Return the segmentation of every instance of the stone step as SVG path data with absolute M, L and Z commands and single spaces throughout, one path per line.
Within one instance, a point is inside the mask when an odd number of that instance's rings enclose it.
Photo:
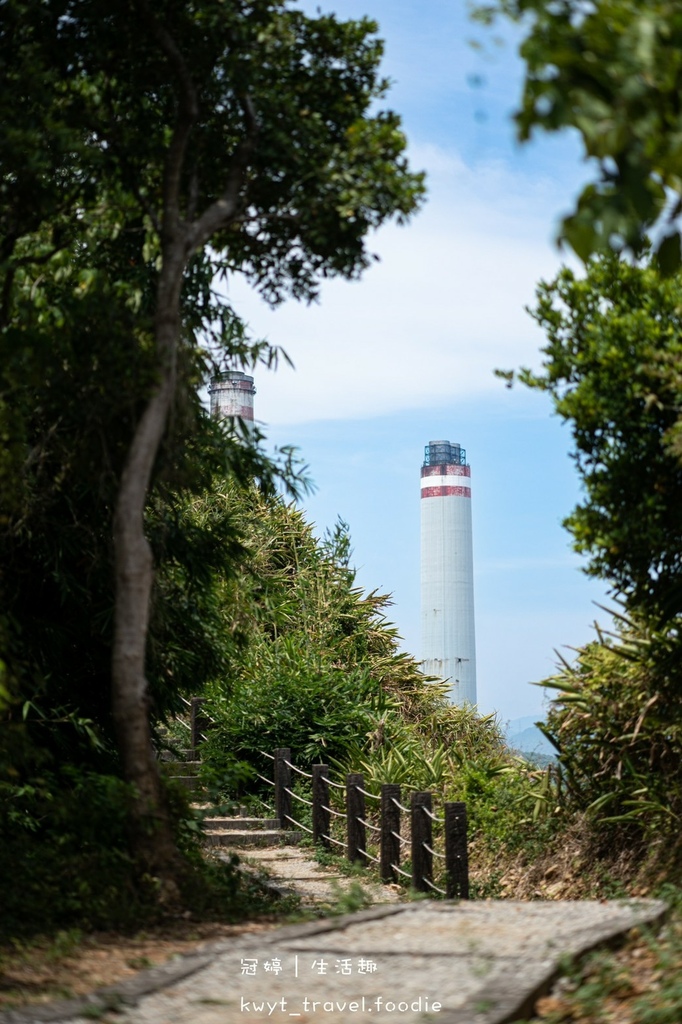
M 203 788 L 200 779 L 194 775 L 174 775 L 175 781 L 182 783 L 190 792 L 201 792 Z
M 272 818 L 227 817 L 205 817 L 202 822 L 203 827 L 206 831 L 225 830 L 280 830 L 280 819 Z
M 158 760 L 166 766 L 170 763 L 187 762 L 197 761 L 199 758 L 198 750 L 191 748 L 175 748 L 172 750 L 161 750 L 158 754 Z
M 250 829 L 241 831 L 231 829 L 210 831 L 205 834 L 205 840 L 208 845 L 215 846 L 240 847 L 265 847 L 279 845 L 295 845 L 303 839 L 303 832 L 270 829 L 259 831 Z
M 199 760 L 193 761 L 172 761 L 164 762 L 164 770 L 168 775 L 175 776 L 194 776 L 198 773 L 201 763 Z

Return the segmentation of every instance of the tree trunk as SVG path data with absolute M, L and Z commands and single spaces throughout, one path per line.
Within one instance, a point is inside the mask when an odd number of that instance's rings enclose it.
M 166 426 L 175 391 L 176 375 L 176 355 L 180 332 L 179 296 L 184 262 L 176 255 L 175 259 L 165 259 L 158 287 L 155 326 L 156 348 L 159 359 L 159 380 L 136 429 L 121 477 L 114 519 L 115 585 L 115 612 L 112 663 L 112 707 L 114 723 L 125 779 L 134 786 L 131 838 L 134 854 L 141 869 L 161 879 L 171 895 L 183 870 L 184 862 L 175 844 L 156 759 L 151 742 L 148 686 L 145 673 L 146 645 L 153 577 L 152 552 L 144 531 L 144 515 L 153 467 Z
M 240 208 L 239 198 L 249 157 L 255 143 L 257 127 L 251 101 L 247 96 L 242 100 L 248 131 L 234 154 L 226 179 L 225 194 L 210 205 L 196 222 L 182 220 L 180 212 L 181 181 L 190 133 L 199 109 L 195 86 L 183 57 L 174 40 L 152 14 L 147 0 L 139 0 L 139 7 L 152 34 L 176 76 L 179 91 L 178 118 L 166 156 L 160 227 L 162 259 L 156 299 L 155 338 L 160 380 L 137 427 L 121 478 L 114 520 L 116 596 L 112 670 L 112 710 L 125 779 L 135 786 L 132 821 L 134 855 L 143 869 L 172 884 L 177 882 L 184 864 L 174 841 L 150 734 L 148 689 L 145 674 L 145 655 L 153 577 L 152 553 L 144 532 L 144 514 L 153 468 L 175 392 L 177 354 L 181 333 L 180 298 L 184 272 L 191 253 L 207 243 L 215 231 L 229 224 Z

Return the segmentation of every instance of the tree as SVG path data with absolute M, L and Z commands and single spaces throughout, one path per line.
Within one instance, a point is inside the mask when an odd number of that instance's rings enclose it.
M 113 606 L 111 532 L 117 484 L 134 421 L 153 376 L 153 348 L 138 307 L 127 308 L 130 291 L 119 276 L 117 240 L 91 230 L 86 245 L 54 256 L 47 265 L 20 265 L 16 272 L 10 316 L 0 336 L 0 399 L 3 441 L 0 451 L 0 655 L 7 666 L 5 701 L 0 702 L 0 841 L 4 930 L 138 923 L 155 910 L 157 887 L 131 863 L 126 836 L 130 788 L 123 783 L 114 742 L 109 695 Z M 236 638 L 231 613 L 218 599 L 243 554 L 230 517 L 191 519 L 183 510 L 219 480 L 268 482 L 272 472 L 255 448 L 243 446 L 203 411 L 197 391 L 204 365 L 184 346 L 180 360 L 181 376 L 198 384 L 178 401 L 157 462 L 145 519 L 155 567 L 146 667 L 151 727 L 183 708 L 182 700 L 229 670 Z M 213 886 L 211 873 L 200 869 L 177 823 L 183 807 L 171 791 L 171 822 L 189 866 L 181 895 L 196 910 L 197 889 Z
M 682 145 L 680 141 L 680 96 L 682 92 L 682 8 L 673 0 L 527 0 L 498 0 L 479 6 L 478 15 L 488 21 L 501 13 L 521 23 L 524 35 L 520 50 L 526 69 L 524 92 L 516 118 L 520 140 L 528 140 L 534 131 L 578 130 L 587 157 L 596 165 L 597 173 L 580 195 L 574 212 L 563 221 L 560 234 L 583 260 L 596 251 L 628 249 L 639 253 L 647 231 L 655 237 L 660 267 L 670 273 L 680 266 L 680 217 L 682 213 Z
M 682 284 L 676 279 L 662 280 L 653 265 L 633 266 L 612 255 L 590 261 L 583 280 L 566 268 L 549 284 L 541 283 L 533 316 L 548 336 L 542 373 L 522 372 L 522 382 L 551 394 L 557 413 L 570 424 L 574 445 L 573 455 L 585 496 L 565 522 L 577 550 L 590 556 L 588 572 L 611 583 L 615 591 L 641 612 L 662 622 L 682 612 L 682 534 L 679 527 L 679 509 L 682 502 L 682 466 L 679 456 L 682 380 L 678 369 L 682 351 Z
M 12 0 L 4 5 L 0 49 L 14 56 L 5 98 L 9 127 L 2 198 L 10 229 L 3 257 L 5 307 L 10 306 L 18 268 L 62 250 L 61 226 L 82 250 L 81 226 L 94 217 L 115 226 L 119 272 L 123 247 L 135 248 L 121 281 L 145 316 L 131 337 L 151 358 L 141 404 L 133 412 L 130 438 L 117 486 L 113 532 L 115 603 L 112 667 L 112 710 L 125 778 L 135 786 L 134 822 L 138 859 L 149 871 L 173 881 L 179 864 L 166 817 L 150 741 L 145 657 L 153 577 L 152 552 L 145 531 L 145 509 L 170 411 L 178 399 L 179 368 L 185 345 L 196 346 L 200 327 L 215 327 L 219 343 L 229 340 L 213 305 L 202 307 L 207 282 L 220 273 L 243 272 L 271 303 L 289 294 L 311 300 L 321 276 L 357 276 L 371 261 L 364 242 L 367 232 L 395 214 L 404 220 L 417 206 L 423 190 L 422 176 L 411 174 L 402 155 L 405 143 L 395 114 L 367 112 L 387 86 L 377 73 L 382 50 L 371 21 L 341 23 L 332 17 L 307 18 L 283 0 L 202 0 L 194 3 L 94 0 Z M 35 211 L 25 200 L 17 160 L 29 147 L 41 199 Z M 43 248 L 26 251 L 26 234 L 44 229 Z M 26 89 L 30 82 L 40 86 L 38 103 Z

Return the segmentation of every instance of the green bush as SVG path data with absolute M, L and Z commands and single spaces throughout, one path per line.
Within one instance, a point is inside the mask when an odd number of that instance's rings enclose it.
M 140 877 L 128 849 L 127 831 L 130 788 L 117 777 L 67 765 L 59 770 L 44 771 L 25 785 L 0 784 L 0 940 L 73 928 L 133 930 L 161 919 L 166 909 L 156 878 Z M 188 806 L 186 793 L 178 783 L 168 780 L 169 800 L 179 846 L 187 862 L 180 893 L 183 908 L 198 916 L 222 920 L 240 919 L 269 909 L 272 898 L 258 883 L 239 872 L 237 857 L 227 862 L 208 860 L 200 847 L 200 832 Z
M 3 912 L 0 916 L 0 936 L 11 936 L 33 931 L 78 926 L 96 928 L 128 926 L 141 915 L 151 896 L 137 881 L 127 847 L 125 828 L 129 796 L 129 789 L 119 778 L 67 766 L 59 771 L 44 771 L 28 783 L 13 786 L 3 783 L 0 819 L 0 872 Z
M 211 712 L 217 721 L 201 751 L 207 765 L 228 764 L 231 756 L 254 765 L 260 773 L 271 774 L 269 761 L 261 752 L 272 754 L 276 747 L 289 747 L 300 763 L 327 762 L 342 758 L 359 737 L 366 737 L 376 725 L 384 701 L 375 683 L 363 671 L 346 672 L 328 667 L 306 664 L 306 649 L 297 649 L 296 642 L 273 642 L 267 657 L 260 657 L 255 676 L 238 680 L 229 698 L 210 702 Z
M 579 649 L 575 665 L 564 664 L 562 671 L 542 684 L 556 691 L 548 717 L 547 733 L 557 747 L 564 798 L 575 808 L 584 810 L 601 822 L 627 824 L 646 834 L 660 829 L 676 831 L 682 811 L 682 781 L 678 770 L 682 757 L 682 668 L 677 627 L 656 628 L 642 619 L 618 617 L 615 634 L 600 633 L 598 639 Z

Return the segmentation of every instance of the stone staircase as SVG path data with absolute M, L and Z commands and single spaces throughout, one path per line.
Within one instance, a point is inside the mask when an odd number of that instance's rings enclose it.
M 180 760 L 171 760 L 165 757 L 161 758 L 165 772 L 179 781 L 189 790 L 196 799 L 192 804 L 195 809 L 205 814 L 202 821 L 206 844 L 213 847 L 246 848 L 281 846 L 292 846 L 299 843 L 303 837 L 303 833 L 295 830 L 283 829 L 279 819 L 251 817 L 244 809 L 238 816 L 211 815 L 212 805 L 201 802 L 201 798 L 205 797 L 198 774 L 201 763 L 196 750 L 192 749 L 179 750 Z
M 202 820 L 207 845 L 225 847 L 264 847 L 297 845 L 304 836 L 301 831 L 282 829 L 278 818 L 258 818 L 241 815 L 236 817 L 218 816 L 207 816 Z
M 163 755 L 161 759 L 165 773 L 173 777 L 192 793 L 201 793 L 201 785 L 198 775 L 201 762 L 195 749 L 185 749 L 179 751 L 180 760 L 172 760 Z

